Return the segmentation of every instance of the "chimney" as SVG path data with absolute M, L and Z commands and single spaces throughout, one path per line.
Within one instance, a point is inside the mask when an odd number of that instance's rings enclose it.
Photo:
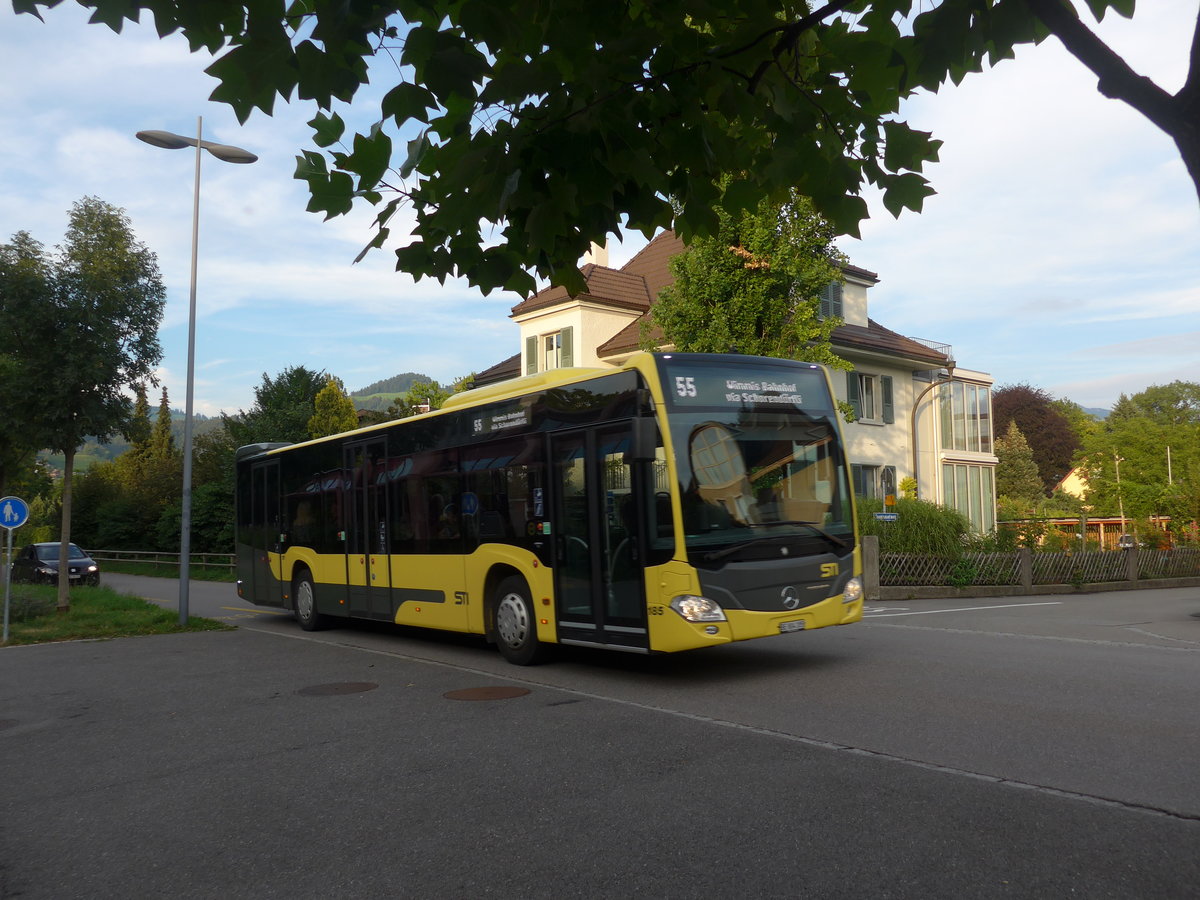
M 607 267 L 609 262 L 608 251 L 606 245 L 602 245 L 592 242 L 589 251 L 585 255 L 582 261 L 581 265 L 592 263 L 598 266 Z

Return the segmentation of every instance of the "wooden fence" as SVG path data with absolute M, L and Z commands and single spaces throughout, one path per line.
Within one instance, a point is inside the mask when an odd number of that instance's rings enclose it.
M 868 599 L 879 600 L 964 595 L 995 596 L 1062 592 L 1072 590 L 1107 590 L 1146 587 L 1200 584 L 1200 549 L 1192 547 L 1161 549 L 1131 547 L 1126 549 L 1068 552 L 1045 552 L 1022 549 L 1007 553 L 964 553 L 956 556 L 881 553 L 877 536 L 863 536 L 864 585 Z
M 177 573 L 180 565 L 180 552 L 171 552 L 132 550 L 90 550 L 89 554 L 99 563 L 136 564 L 152 566 L 165 572 L 172 570 Z M 193 571 L 198 570 L 227 572 L 231 574 L 235 571 L 234 554 L 200 553 L 190 553 L 189 558 L 189 568 Z

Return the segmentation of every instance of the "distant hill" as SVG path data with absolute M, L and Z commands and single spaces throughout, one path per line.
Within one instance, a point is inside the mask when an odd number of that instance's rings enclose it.
M 1111 410 L 1106 408 L 1090 408 L 1084 407 L 1083 410 L 1097 419 L 1102 421 L 1106 419 L 1110 413 Z
M 431 381 L 430 377 L 421 373 L 405 372 L 376 382 L 356 391 L 351 392 L 350 396 L 356 401 L 360 398 L 368 398 L 374 395 L 387 395 L 389 404 L 394 397 L 405 393 L 416 381 Z
M 92 436 L 85 438 L 85 442 L 76 452 L 75 465 L 76 471 L 80 473 L 86 472 L 94 463 L 111 461 L 130 449 L 130 443 L 120 434 L 112 435 L 108 443 L 100 443 L 96 437 Z M 193 413 L 193 437 L 198 436 L 219 427 L 221 423 L 219 418 Z M 177 448 L 182 448 L 185 415 L 183 411 L 172 408 L 172 432 Z M 53 470 L 61 472 L 65 463 L 63 454 L 43 450 L 38 455 Z M 151 424 L 155 420 L 157 409 L 151 409 Z

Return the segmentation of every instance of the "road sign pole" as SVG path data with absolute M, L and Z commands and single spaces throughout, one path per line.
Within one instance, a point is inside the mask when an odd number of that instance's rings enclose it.
M 7 643 L 9 636 L 12 549 L 13 543 L 13 531 L 26 523 L 29 517 L 29 508 L 25 501 L 17 497 L 7 496 L 0 499 L 0 525 L 6 529 L 7 533 L 5 567 L 5 594 L 3 624 L 3 642 Z
M 13 532 L 12 528 L 6 528 L 7 534 L 5 564 L 5 595 L 3 619 L 3 643 L 7 643 L 9 638 L 11 583 L 11 561 L 13 541 Z

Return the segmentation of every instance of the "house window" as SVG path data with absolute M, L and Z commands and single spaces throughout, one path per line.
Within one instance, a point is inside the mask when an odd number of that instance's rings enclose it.
M 833 318 L 844 319 L 843 286 L 841 282 L 830 282 L 821 292 L 819 296 L 819 316 L 823 319 Z
M 543 355 L 542 370 L 545 371 L 561 367 L 561 332 L 557 332 L 543 336 L 542 340 L 543 344 Z
M 995 525 L 994 469 L 989 466 L 946 463 L 942 466 L 944 506 L 956 509 L 969 519 L 973 528 L 981 532 L 990 532 Z
M 560 330 L 538 336 L 526 337 L 525 360 L 525 373 L 530 374 L 573 365 L 573 327 L 567 327 Z
M 942 449 L 986 453 L 992 453 L 992 433 L 990 403 L 990 391 L 988 386 L 957 382 L 942 385 L 939 391 L 939 399 L 941 426 L 941 445 Z
M 894 496 L 896 489 L 896 473 L 895 466 L 851 465 L 853 487 L 856 495 L 864 498 L 883 499 L 890 495 Z
M 894 422 L 894 409 L 893 376 L 877 375 L 859 372 L 849 372 L 847 376 L 847 399 L 854 411 L 856 420 L 871 423 L 890 424 Z

